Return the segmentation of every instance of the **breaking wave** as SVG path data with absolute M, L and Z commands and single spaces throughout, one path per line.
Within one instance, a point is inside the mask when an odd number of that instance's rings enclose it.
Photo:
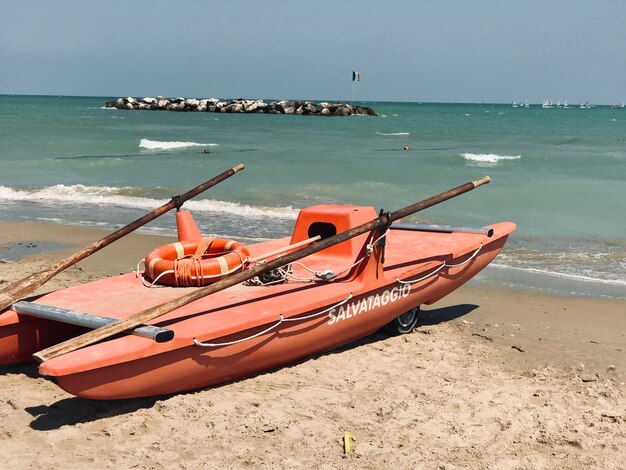
M 494 154 L 479 154 L 467 153 L 463 153 L 459 155 L 469 161 L 485 164 L 496 164 L 501 161 L 510 160 L 517 160 L 521 159 L 521 155 L 513 156 L 505 156 Z
M 26 201 L 46 203 L 55 202 L 74 204 L 91 204 L 105 206 L 117 206 L 152 210 L 168 202 L 170 199 L 158 199 L 133 195 L 141 192 L 140 188 L 74 185 L 66 185 L 60 184 L 40 189 L 32 190 L 14 189 L 0 185 L 0 201 Z M 193 211 L 223 214 L 230 214 L 246 218 L 262 218 L 293 219 L 297 217 L 298 210 L 288 207 L 251 206 L 234 202 L 206 199 L 187 201 L 184 207 Z
M 402 132 L 388 133 L 376 132 L 376 134 L 384 136 L 406 136 L 411 134 L 408 132 Z
M 178 141 L 158 141 L 146 139 L 141 139 L 139 143 L 139 148 L 150 150 L 165 150 L 180 149 L 190 147 L 197 147 L 216 146 L 219 144 L 209 143 L 186 142 Z

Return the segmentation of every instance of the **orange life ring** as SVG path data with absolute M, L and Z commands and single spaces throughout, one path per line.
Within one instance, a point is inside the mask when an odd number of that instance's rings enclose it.
M 182 241 L 161 246 L 152 251 L 145 259 L 145 276 L 154 283 L 173 286 L 203 286 L 219 280 L 226 276 L 239 270 L 243 271 L 250 255 L 243 243 L 231 240 L 212 238 L 203 238 L 199 240 Z

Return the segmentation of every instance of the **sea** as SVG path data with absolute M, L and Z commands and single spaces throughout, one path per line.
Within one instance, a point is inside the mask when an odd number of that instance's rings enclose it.
M 409 217 L 406 221 L 478 228 L 499 221 L 513 221 L 518 227 L 497 259 L 471 283 L 552 294 L 626 299 L 626 110 L 603 105 L 582 109 L 577 106 L 544 109 L 538 104 L 527 108 L 501 104 L 468 104 L 377 102 L 353 103 L 373 107 L 381 116 L 322 117 L 318 116 L 123 111 L 105 108 L 105 102 L 114 97 L 0 96 L 0 221 L 27 221 L 117 229 L 191 188 L 242 162 L 247 168 L 183 205 L 195 215 L 203 234 L 252 242 L 290 235 L 299 209 L 320 203 L 362 205 L 393 211 L 487 174 L 493 182 Z M 165 215 L 140 230 L 145 233 L 175 234 L 174 213 Z

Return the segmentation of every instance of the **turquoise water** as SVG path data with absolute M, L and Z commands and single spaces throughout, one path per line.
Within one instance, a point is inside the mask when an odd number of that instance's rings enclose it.
M 556 292 L 626 297 L 626 110 L 600 106 L 590 109 L 513 108 L 509 105 L 463 104 L 365 103 L 381 113 L 380 117 L 327 118 L 302 116 L 120 111 L 103 108 L 105 98 L 0 96 L 0 220 L 40 220 L 66 224 L 112 227 L 123 225 L 170 198 L 243 161 L 247 169 L 185 205 L 193 211 L 205 233 L 254 241 L 289 234 L 299 208 L 319 203 L 359 204 L 394 210 L 486 174 L 493 183 L 418 214 L 412 220 L 453 225 L 480 226 L 506 219 L 519 225 L 495 267 L 482 277 L 483 281 Z M 146 227 L 151 232 L 173 233 L 173 216 L 165 216 Z

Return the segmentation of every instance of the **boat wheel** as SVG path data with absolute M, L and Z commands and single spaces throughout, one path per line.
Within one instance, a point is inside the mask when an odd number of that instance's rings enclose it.
M 386 332 L 392 335 L 397 335 L 409 333 L 414 329 L 419 317 L 420 306 L 419 306 L 406 312 L 400 315 L 385 326 Z

